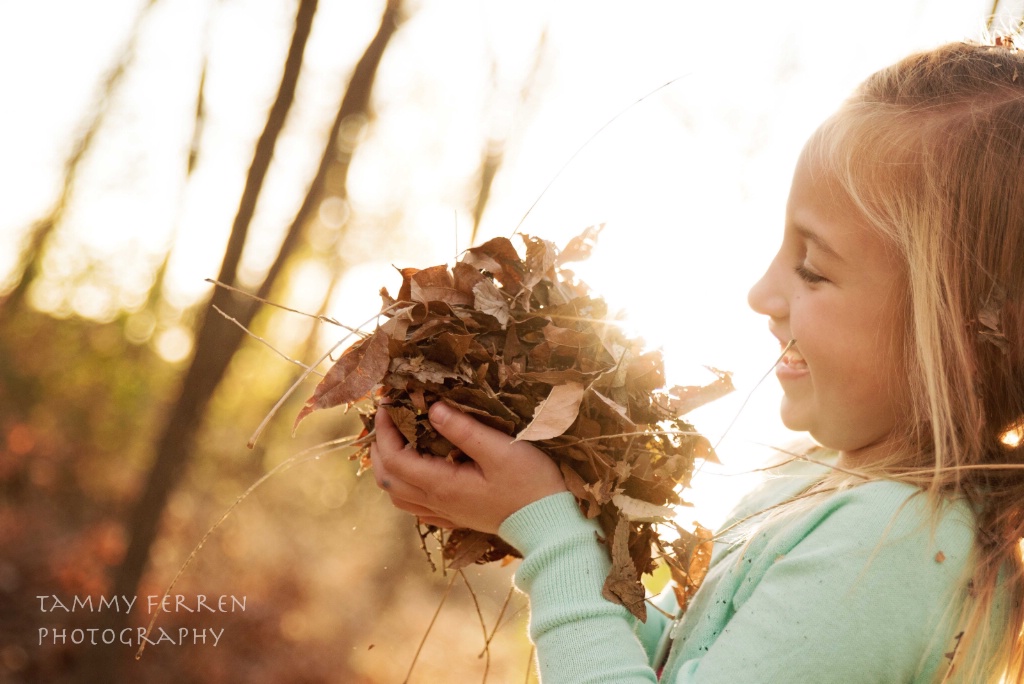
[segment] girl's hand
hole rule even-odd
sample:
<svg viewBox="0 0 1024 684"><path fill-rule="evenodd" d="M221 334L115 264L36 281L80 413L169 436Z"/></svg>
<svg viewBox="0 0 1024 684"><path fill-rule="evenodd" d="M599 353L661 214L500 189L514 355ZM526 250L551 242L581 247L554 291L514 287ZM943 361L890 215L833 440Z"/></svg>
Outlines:
<svg viewBox="0 0 1024 684"><path fill-rule="evenodd" d="M434 428L471 458L470 462L454 463L441 458L421 455L408 444L383 410L376 412L376 440L369 451L377 485L387 492L396 507L416 515L422 523L447 528L467 528L494 534L506 518L521 508L546 496L567 490L559 468L546 454L526 441L514 442L511 437L487 426L441 402L437 402L429 409L429 418Z"/></svg>

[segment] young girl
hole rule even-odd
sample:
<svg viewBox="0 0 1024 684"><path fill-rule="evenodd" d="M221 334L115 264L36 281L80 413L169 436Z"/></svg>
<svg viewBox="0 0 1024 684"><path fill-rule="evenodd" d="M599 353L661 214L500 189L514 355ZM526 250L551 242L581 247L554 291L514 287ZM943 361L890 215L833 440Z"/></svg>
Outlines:
<svg viewBox="0 0 1024 684"><path fill-rule="evenodd" d="M666 681L679 683L804 682L1024 682L1024 570L1020 546L1024 530L1024 127L1024 57L1007 38L993 45L953 44L908 58L870 77L808 141L795 170L780 251L748 297L786 353L776 370L784 391L781 413L787 427L806 432L838 458L832 467L778 474L744 500L717 538L711 571L686 612L674 621L653 610L644 625L600 596L609 561L594 524L583 517L552 461L527 442L515 442L438 402L429 413L434 426L474 460L463 465L419 456L379 411L372 460L377 481L396 505L430 524L495 532L524 554L515 582L531 599L531 626L543 683ZM670 591L657 600L670 615L677 611Z"/></svg>

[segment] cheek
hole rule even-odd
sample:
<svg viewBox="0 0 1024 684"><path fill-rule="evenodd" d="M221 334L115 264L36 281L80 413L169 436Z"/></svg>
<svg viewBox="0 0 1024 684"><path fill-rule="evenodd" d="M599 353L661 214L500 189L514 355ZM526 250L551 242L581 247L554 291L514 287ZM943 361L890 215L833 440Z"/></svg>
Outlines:
<svg viewBox="0 0 1024 684"><path fill-rule="evenodd" d="M816 305L793 309L795 313L791 320L791 332L811 369L817 391L831 395L833 401L841 402L844 397L853 402L865 402L881 394L889 396L906 384L901 362L899 341L902 337L890 322L880 317L877 312L869 312L843 311L840 307Z"/></svg>
<svg viewBox="0 0 1024 684"><path fill-rule="evenodd" d="M899 331L875 318L855 328L841 328L838 323L833 329L834 345L831 349L819 349L820 382L821 398L839 412L847 412L849 421L858 423L867 434L890 430L897 421L899 416L909 405L907 380L904 365L900 359Z"/></svg>

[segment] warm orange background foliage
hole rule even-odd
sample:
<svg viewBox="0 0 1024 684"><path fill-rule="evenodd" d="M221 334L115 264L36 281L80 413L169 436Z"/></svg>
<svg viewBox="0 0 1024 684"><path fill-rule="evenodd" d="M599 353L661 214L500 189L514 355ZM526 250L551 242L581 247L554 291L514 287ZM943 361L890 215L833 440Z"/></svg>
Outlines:
<svg viewBox="0 0 1024 684"><path fill-rule="evenodd" d="M73 646L70 631L105 625L103 613L50 611L54 602L112 595L142 511L156 515L127 626L146 623L147 596L161 594L196 543L242 492L276 465L312 445L355 431L355 422L333 409L308 418L294 438L289 428L313 382L286 402L252 451L244 447L252 432L301 371L210 311L208 277L219 277L300 309L356 324L379 308L378 287L397 287L396 267L439 264L478 239L510 234L533 201L543 197L523 229L560 244L589 224L609 221L589 284L616 304L630 306L639 330L673 355L735 371L740 400L775 354L760 323L728 321L772 250L791 163L803 137L866 72L916 47L977 32L991 0L868 0L831 18L815 0L731 3L726 17L720 3L497 2L204 0L57 0L0 7L0 395L0 682L401 682L448 583L425 562L414 527L340 451L277 474L238 507L209 540L173 590L193 606L200 595L245 597L245 612L162 614L157 627L224 631L217 645L151 646L137 663L132 646ZM489 629L495 625L514 567L469 569L478 606L460 579L455 583L410 681L476 682L484 676L482 615ZM343 333L335 327L219 294L218 304L291 357L311 363ZM514 596L490 649L490 681L527 681L524 600ZM292 55L300 6L313 26L305 50ZM169 492L148 510L142 494L163 483ZM703 321L698 334L685 325L684 309ZM63 645L39 632L69 629ZM153 467L169 454L168 476Z"/></svg>

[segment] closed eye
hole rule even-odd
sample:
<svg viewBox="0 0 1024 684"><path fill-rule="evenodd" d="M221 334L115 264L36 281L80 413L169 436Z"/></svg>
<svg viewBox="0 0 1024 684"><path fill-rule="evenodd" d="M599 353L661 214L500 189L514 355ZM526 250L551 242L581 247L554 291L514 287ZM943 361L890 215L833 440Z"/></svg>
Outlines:
<svg viewBox="0 0 1024 684"><path fill-rule="evenodd" d="M804 264L800 263L794 269L799 278L810 284L817 284L827 282L829 282L828 279L806 268Z"/></svg>

